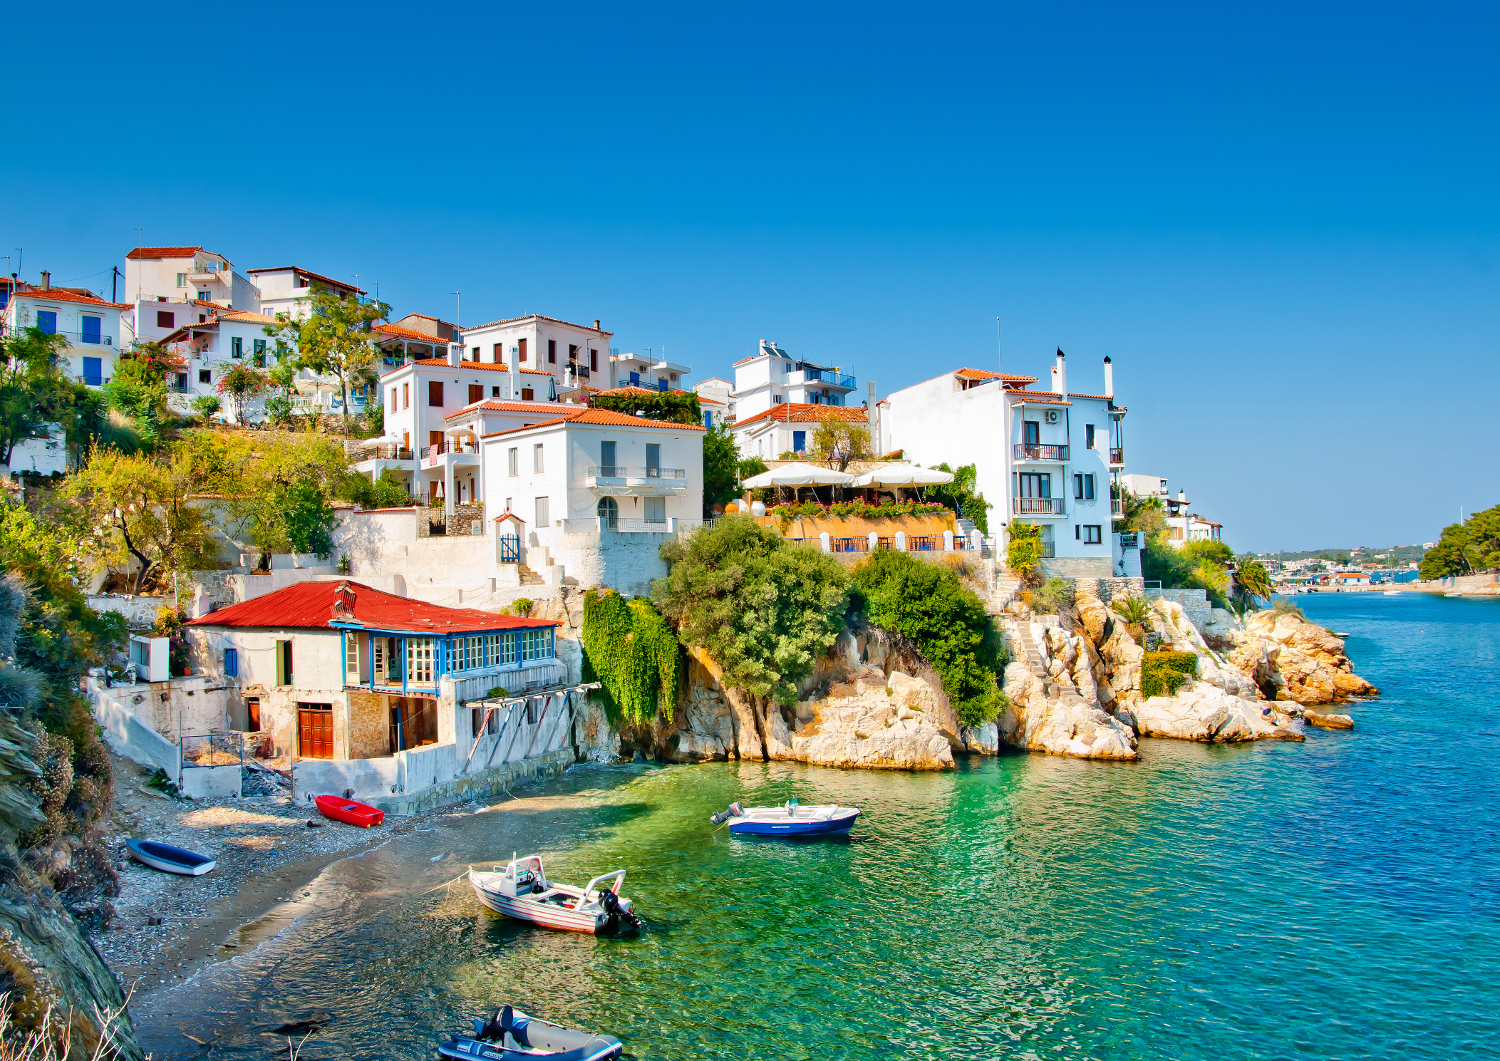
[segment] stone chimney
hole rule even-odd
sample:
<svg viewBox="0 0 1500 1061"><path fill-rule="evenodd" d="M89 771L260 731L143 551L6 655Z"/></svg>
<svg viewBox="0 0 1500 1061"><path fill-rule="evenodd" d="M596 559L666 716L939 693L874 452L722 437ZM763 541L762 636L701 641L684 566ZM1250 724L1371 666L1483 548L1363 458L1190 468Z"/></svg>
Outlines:
<svg viewBox="0 0 1500 1061"><path fill-rule="evenodd" d="M1110 357L1106 356L1103 363L1104 369L1104 388L1103 392L1106 397L1112 399L1113 395L1113 379L1112 362Z"/></svg>
<svg viewBox="0 0 1500 1061"><path fill-rule="evenodd" d="M593 327L596 332L600 332L602 331L600 318L594 320Z"/></svg>
<svg viewBox="0 0 1500 1061"><path fill-rule="evenodd" d="M44 270L40 272L42 290L50 290L50 271Z"/></svg>
<svg viewBox="0 0 1500 1061"><path fill-rule="evenodd" d="M1067 392L1066 365L1064 352L1059 348L1056 353L1056 362L1053 372L1053 392L1065 396Z"/></svg>

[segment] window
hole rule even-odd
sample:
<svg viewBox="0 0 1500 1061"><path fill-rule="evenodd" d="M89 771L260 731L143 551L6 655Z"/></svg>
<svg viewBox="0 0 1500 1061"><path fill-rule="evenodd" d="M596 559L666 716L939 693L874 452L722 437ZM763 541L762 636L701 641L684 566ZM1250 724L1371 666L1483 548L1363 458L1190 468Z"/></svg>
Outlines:
<svg viewBox="0 0 1500 1061"><path fill-rule="evenodd" d="M618 504L614 498L606 496L600 499L596 507L596 514L600 522L600 530L618 530Z"/></svg>
<svg viewBox="0 0 1500 1061"><path fill-rule="evenodd" d="M492 357L493 363L500 364L504 362L503 343L495 343L492 347Z"/></svg>
<svg viewBox="0 0 1500 1061"><path fill-rule="evenodd" d="M523 662L529 662L535 660L553 658L553 629L549 627L543 629L522 631L521 637Z"/></svg>
<svg viewBox="0 0 1500 1061"><path fill-rule="evenodd" d="M578 360L579 347L571 343L568 348L568 360L570 364L575 364Z"/></svg>
<svg viewBox="0 0 1500 1061"><path fill-rule="evenodd" d="M170 311L157 311L156 316L156 321L158 328L172 330L175 326L175 313Z"/></svg>
<svg viewBox="0 0 1500 1061"><path fill-rule="evenodd" d="M535 500L535 525L538 529L551 526L549 504L549 497L537 497Z"/></svg>
<svg viewBox="0 0 1500 1061"><path fill-rule="evenodd" d="M469 359L477 363L481 360L481 347L476 346L471 349L471 356Z"/></svg>
<svg viewBox="0 0 1500 1061"><path fill-rule="evenodd" d="M1023 444L1032 446L1039 445L1039 422L1035 421L1023 421Z"/></svg>
<svg viewBox="0 0 1500 1061"><path fill-rule="evenodd" d="M1023 473L1019 475L1020 485L1020 496L1024 498L1050 498L1050 473Z"/></svg>
<svg viewBox="0 0 1500 1061"><path fill-rule="evenodd" d="M598 351L591 348L589 351L589 362L591 372L598 372Z"/></svg>
<svg viewBox="0 0 1500 1061"><path fill-rule="evenodd" d="M234 358L243 358L243 337L235 336L231 338L231 356Z"/></svg>
<svg viewBox="0 0 1500 1061"><path fill-rule="evenodd" d="M712 429L712 413L709 411L703 411L703 426L707 429Z"/></svg>
<svg viewBox="0 0 1500 1061"><path fill-rule="evenodd" d="M524 364L527 360L528 342L527 338L523 337L518 340L518 347L519 361Z"/></svg>
<svg viewBox="0 0 1500 1061"><path fill-rule="evenodd" d="M260 732L262 727L260 701L258 697L247 697L245 701L246 711L246 732Z"/></svg>
<svg viewBox="0 0 1500 1061"><path fill-rule="evenodd" d="M548 340L548 364L556 364L557 345L556 340Z"/></svg>
<svg viewBox="0 0 1500 1061"><path fill-rule="evenodd" d="M179 288L185 288L187 285L187 281L188 273L178 273L176 276L176 286Z"/></svg>
<svg viewBox="0 0 1500 1061"><path fill-rule="evenodd" d="M544 470L544 445L539 443L534 445L534 473L542 473Z"/></svg>
<svg viewBox="0 0 1500 1061"><path fill-rule="evenodd" d="M345 649L346 684L359 684L361 677L360 655L359 648L359 634L352 632L346 632L344 641Z"/></svg>
<svg viewBox="0 0 1500 1061"><path fill-rule="evenodd" d="M85 357L82 359L83 365L83 382L90 386L101 386L103 382L102 375L102 359L95 357Z"/></svg>
<svg viewBox="0 0 1500 1061"><path fill-rule="evenodd" d="M434 638L407 638L406 643L407 671L407 680L409 684L431 686L434 682Z"/></svg>
<svg viewBox="0 0 1500 1061"><path fill-rule="evenodd" d="M238 677L237 650L232 648L223 649L223 672L226 677Z"/></svg>
<svg viewBox="0 0 1500 1061"><path fill-rule="evenodd" d="M213 301L213 295L212 291L202 290L197 291L197 299L200 301Z"/></svg>
<svg viewBox="0 0 1500 1061"><path fill-rule="evenodd" d="M523 388L521 391L521 399L525 401L531 401L534 397L534 390L531 388Z"/></svg>
<svg viewBox="0 0 1500 1061"><path fill-rule="evenodd" d="M1074 494L1076 500L1093 500L1095 496L1095 479L1093 473L1074 474Z"/></svg>
<svg viewBox="0 0 1500 1061"><path fill-rule="evenodd" d="M1095 448L1095 425L1089 424L1085 426L1085 448L1090 449Z"/></svg>
<svg viewBox="0 0 1500 1061"><path fill-rule="evenodd" d="M441 447L445 441L442 431L429 431L429 446L434 446Z"/></svg>
<svg viewBox="0 0 1500 1061"><path fill-rule="evenodd" d="M264 368L266 365L266 340L260 339L255 339L253 343L254 360L256 367Z"/></svg>
<svg viewBox="0 0 1500 1061"><path fill-rule="evenodd" d="M442 407L444 403L443 396L443 383L440 381L428 381L428 405L431 407Z"/></svg>
<svg viewBox="0 0 1500 1061"><path fill-rule="evenodd" d="M96 345L102 342L102 318L97 316L83 315L80 319L81 329L80 338L82 342Z"/></svg>
<svg viewBox="0 0 1500 1061"><path fill-rule="evenodd" d="M469 403L476 403L484 400L484 390L483 385L477 384L470 384L468 387L468 399Z"/></svg>
<svg viewBox="0 0 1500 1061"><path fill-rule="evenodd" d="M611 477L615 474L614 470L616 466L616 441L602 441L600 445L600 476Z"/></svg>
<svg viewBox="0 0 1500 1061"><path fill-rule="evenodd" d="M513 477L518 475L518 455L519 451L518 447L513 447L508 450L508 474Z"/></svg>
<svg viewBox="0 0 1500 1061"><path fill-rule="evenodd" d="M1102 544L1102 525L1083 525L1083 540L1085 544Z"/></svg>
<svg viewBox="0 0 1500 1061"><path fill-rule="evenodd" d="M57 312L48 310L37 310L37 327L45 334L51 335L57 333Z"/></svg>
<svg viewBox="0 0 1500 1061"><path fill-rule="evenodd" d="M662 497L645 497L644 502L645 521L649 524L666 524L665 502L666 498Z"/></svg>
<svg viewBox="0 0 1500 1061"><path fill-rule="evenodd" d="M275 649L276 657L276 685L281 686L289 686L294 684L292 640L277 640Z"/></svg>
<svg viewBox="0 0 1500 1061"><path fill-rule="evenodd" d="M211 370L207 369L200 369L198 372L198 381L200 384L207 385L211 383Z"/></svg>
<svg viewBox="0 0 1500 1061"><path fill-rule="evenodd" d="M791 433L793 441L792 446L793 451L800 453L806 450L806 431L795 431Z"/></svg>
<svg viewBox="0 0 1500 1061"><path fill-rule="evenodd" d="M392 401L391 410L393 413L398 411L398 392L393 388L391 395Z"/></svg>

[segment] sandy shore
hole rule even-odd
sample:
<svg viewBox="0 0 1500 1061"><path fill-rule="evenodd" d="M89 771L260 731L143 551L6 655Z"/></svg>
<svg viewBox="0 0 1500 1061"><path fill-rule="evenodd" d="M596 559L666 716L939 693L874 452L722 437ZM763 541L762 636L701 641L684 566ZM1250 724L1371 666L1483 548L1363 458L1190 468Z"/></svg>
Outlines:
<svg viewBox="0 0 1500 1061"><path fill-rule="evenodd" d="M114 900L117 913L109 927L94 937L96 946L124 986L144 992L179 981L207 962L226 958L269 937L305 911L300 905L308 886L329 864L377 846L420 826L427 816L388 818L384 825L368 830L328 821L300 795L296 805L286 796L191 801L171 799L143 787L151 772L125 759L112 757L116 780L109 846L121 879L122 894ZM132 838L157 840L217 858L216 870L199 878L157 872L131 859L124 841Z"/></svg>

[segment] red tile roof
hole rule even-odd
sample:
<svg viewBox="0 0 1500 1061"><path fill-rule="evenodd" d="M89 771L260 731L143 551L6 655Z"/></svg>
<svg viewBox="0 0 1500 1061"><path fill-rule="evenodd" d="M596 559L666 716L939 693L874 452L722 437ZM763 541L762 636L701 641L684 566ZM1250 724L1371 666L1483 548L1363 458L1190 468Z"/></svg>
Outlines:
<svg viewBox="0 0 1500 1061"><path fill-rule="evenodd" d="M1106 400L1112 400L1111 396L1099 394L1069 393L1068 397L1073 398L1080 398Z"/></svg>
<svg viewBox="0 0 1500 1061"><path fill-rule="evenodd" d="M201 246L179 246L175 247L138 247L131 250L127 255L127 260L149 260L183 258L190 258L203 249Z"/></svg>
<svg viewBox="0 0 1500 1061"><path fill-rule="evenodd" d="M77 303L126 310L132 307L128 304L117 304L89 295L54 287L45 289L23 282L15 293L16 297L26 297L43 300Z"/></svg>
<svg viewBox="0 0 1500 1061"><path fill-rule="evenodd" d="M249 274L262 273L276 271L290 271L310 277L323 283L340 287L362 294L366 293L363 289L359 289L352 283L321 275L301 267L290 266L272 267L245 270Z"/></svg>
<svg viewBox="0 0 1500 1061"><path fill-rule="evenodd" d="M978 370L970 368L960 368L953 373L956 377L973 380L986 380L1000 378L1010 381L1023 382L1036 382L1037 377L992 372L987 370Z"/></svg>
<svg viewBox="0 0 1500 1061"><path fill-rule="evenodd" d="M481 437L489 438L539 427L549 427L564 423L574 423L601 426L647 428L682 431L706 432L706 428L699 424L685 424L676 422L654 420L608 410L587 408L571 412L566 412L552 419L522 427L506 429L486 434Z"/></svg>
<svg viewBox="0 0 1500 1061"><path fill-rule="evenodd" d="M783 403L752 417L738 421L737 428L765 420L790 423L820 423L828 418L854 422L867 422L868 416L864 407L850 407L805 403Z"/></svg>
<svg viewBox="0 0 1500 1061"><path fill-rule="evenodd" d="M603 335L614 335L611 332L589 326L581 325L537 314L529 314L515 318L501 319L488 322L478 325L472 325L462 330L465 334L487 328L529 320L545 321Z"/></svg>
<svg viewBox="0 0 1500 1061"><path fill-rule="evenodd" d="M440 606L380 591L348 580L321 582L302 582L212 613L185 624L202 627L294 629L333 629L332 622L386 631L431 634L547 627L561 625L554 621Z"/></svg>
<svg viewBox="0 0 1500 1061"><path fill-rule="evenodd" d="M436 336L391 324L378 324L373 326L373 330L397 338L419 341L429 344L440 344L445 345L449 341Z"/></svg>
<svg viewBox="0 0 1500 1061"><path fill-rule="evenodd" d="M564 403L552 402L536 402L512 401L491 398L471 404L444 418L451 421L470 415L476 412L553 413L570 408L582 410L581 406L569 406Z"/></svg>
<svg viewBox="0 0 1500 1061"><path fill-rule="evenodd" d="M456 371L475 369L488 371L509 372L508 365L463 360L456 366L450 365L446 358L421 358L396 367L388 372L382 373L382 377L388 376L412 365L427 367L450 368ZM553 376L553 373L542 370L526 368L519 368L519 374L535 376ZM429 341L443 342L440 340L433 340L429 336Z"/></svg>
<svg viewBox="0 0 1500 1061"><path fill-rule="evenodd" d="M1061 396L1048 392L1033 392L1022 390L1011 390L1004 393L1013 400L1020 399L1023 404L1047 404L1072 405Z"/></svg>

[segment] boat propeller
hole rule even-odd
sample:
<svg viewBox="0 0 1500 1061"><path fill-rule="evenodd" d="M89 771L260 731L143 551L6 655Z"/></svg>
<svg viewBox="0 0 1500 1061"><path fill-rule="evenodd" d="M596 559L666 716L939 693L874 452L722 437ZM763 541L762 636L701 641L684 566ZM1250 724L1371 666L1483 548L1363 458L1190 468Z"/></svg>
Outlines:
<svg viewBox="0 0 1500 1061"><path fill-rule="evenodd" d="M611 927L623 922L631 928L638 930L641 926L641 922L638 916L631 910L622 906L616 894L610 890L604 890L600 897L601 906L608 917Z"/></svg>
<svg viewBox="0 0 1500 1061"><path fill-rule="evenodd" d="M743 816L743 807L737 802L733 802L725 811L717 813L711 816L711 822L715 825L721 825L732 817L736 817Z"/></svg>

